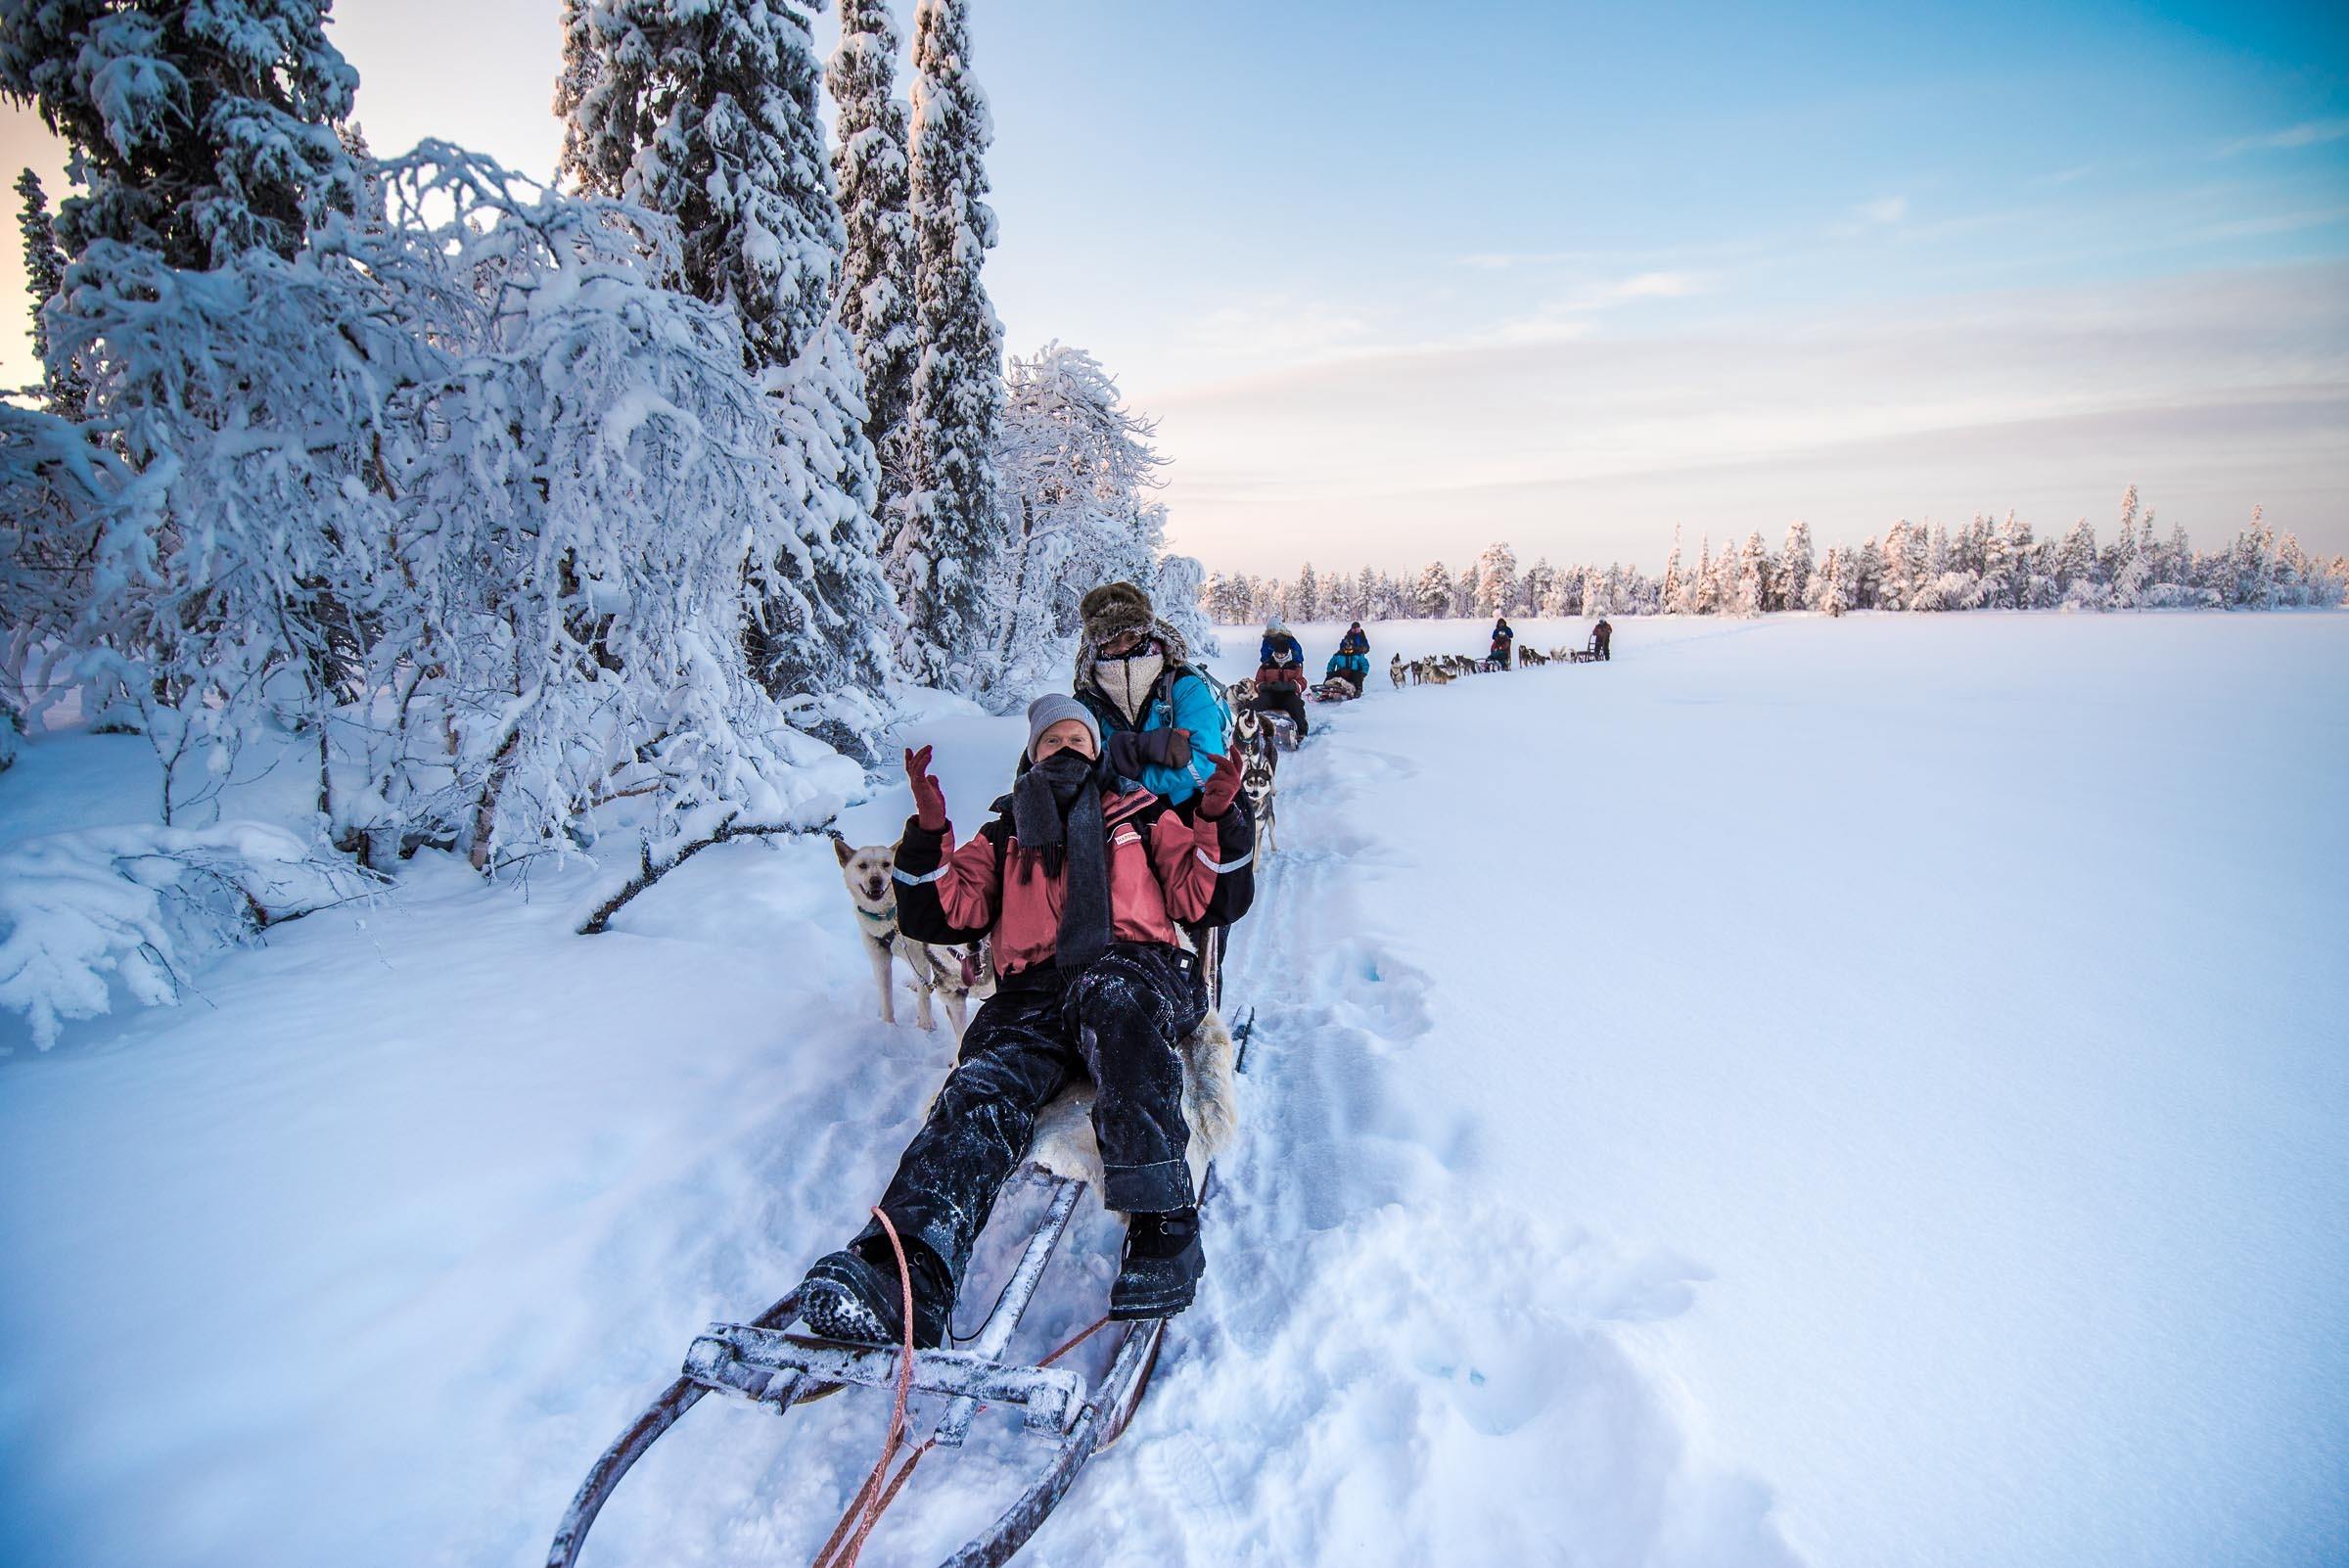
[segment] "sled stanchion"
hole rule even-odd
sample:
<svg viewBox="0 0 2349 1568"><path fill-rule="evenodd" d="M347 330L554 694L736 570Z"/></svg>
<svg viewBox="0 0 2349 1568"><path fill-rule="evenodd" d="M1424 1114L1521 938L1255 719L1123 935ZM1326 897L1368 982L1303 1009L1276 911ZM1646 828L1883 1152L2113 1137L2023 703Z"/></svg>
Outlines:
<svg viewBox="0 0 2349 1568"><path fill-rule="evenodd" d="M1034 1295L1085 1184L1066 1177L1057 1177L1042 1222L1026 1247L1002 1297L969 1346L972 1353L990 1361L1000 1357ZM938 1423L931 1442L940 1447L952 1448L961 1446L981 1402L967 1397L957 1397Z"/></svg>

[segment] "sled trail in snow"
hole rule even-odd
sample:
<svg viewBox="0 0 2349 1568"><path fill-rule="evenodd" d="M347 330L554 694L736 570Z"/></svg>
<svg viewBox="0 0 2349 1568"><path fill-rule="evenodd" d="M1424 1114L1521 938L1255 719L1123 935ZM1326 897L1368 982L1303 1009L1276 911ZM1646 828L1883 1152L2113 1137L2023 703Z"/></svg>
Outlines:
<svg viewBox="0 0 2349 1568"><path fill-rule="evenodd" d="M1451 1170L1475 1139L1465 1123L1403 1107L1391 1091L1389 1066L1401 1054L1472 1047L1431 1034L1423 977L1365 932L1359 873L1397 852L1366 829L1367 790L1413 763L1350 745L1342 722L1327 725L1280 769L1281 850L1261 869L1258 906L1235 935L1227 987L1258 1009L1238 1147L1225 1157L1208 1234L1210 1274L1199 1306L1174 1322L1150 1399L1111 1463L1101 1463L1036 1543L1041 1561L1124 1560L1200 1565L1561 1560L1702 1565L1787 1564L1760 1485L1714 1471L1691 1456L1666 1396L1616 1340L1616 1325L1675 1314L1689 1300L1681 1269L1672 1259L1624 1260L1484 1192Z"/></svg>

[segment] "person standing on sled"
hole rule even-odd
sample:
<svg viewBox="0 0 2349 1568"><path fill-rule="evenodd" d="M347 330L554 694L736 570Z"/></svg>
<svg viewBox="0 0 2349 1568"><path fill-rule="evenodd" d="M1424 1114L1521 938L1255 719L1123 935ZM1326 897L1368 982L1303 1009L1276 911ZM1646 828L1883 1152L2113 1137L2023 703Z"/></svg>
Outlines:
<svg viewBox="0 0 2349 1568"><path fill-rule="evenodd" d="M1594 626L1590 642L1590 650L1596 659L1602 661L1611 660L1611 647L1612 627L1610 623L1602 616Z"/></svg>
<svg viewBox="0 0 2349 1568"><path fill-rule="evenodd" d="M1091 1118L1102 1158L1105 1206L1128 1214L1128 1230L1109 1315L1121 1320L1171 1315L1189 1306L1205 1265L1189 1170L1178 1042L1200 1025L1207 1008L1193 955L1176 945L1177 923L1199 918L1225 879L1249 877L1254 832L1247 811L1234 808L1242 778L1236 758L1216 760L1189 822L1154 794L1117 779L1102 763L1100 732L1089 712L1072 697L1049 695L1029 708L1028 767L987 826L957 846L927 748L905 755L917 808L898 845L896 872L900 931L916 942L970 943L990 937L999 981L965 1032L956 1062L879 1203L905 1253L917 1347L942 1346L973 1247L1001 1186L1028 1152L1037 1115L1075 1075L1089 1074L1097 1089ZM817 1335L857 1343L898 1344L905 1334L896 1252L878 1220L842 1249L817 1260L802 1285L802 1313Z"/></svg>
<svg viewBox="0 0 2349 1568"><path fill-rule="evenodd" d="M1491 640L1490 655L1499 669L1505 670L1511 668L1514 634L1504 617L1497 618Z"/></svg>
<svg viewBox="0 0 2349 1568"><path fill-rule="evenodd" d="M1276 615L1267 619L1260 651L1260 666L1255 677L1259 693L1251 706L1257 713L1279 713L1291 720L1301 740L1308 731L1304 698L1307 685L1302 645Z"/></svg>

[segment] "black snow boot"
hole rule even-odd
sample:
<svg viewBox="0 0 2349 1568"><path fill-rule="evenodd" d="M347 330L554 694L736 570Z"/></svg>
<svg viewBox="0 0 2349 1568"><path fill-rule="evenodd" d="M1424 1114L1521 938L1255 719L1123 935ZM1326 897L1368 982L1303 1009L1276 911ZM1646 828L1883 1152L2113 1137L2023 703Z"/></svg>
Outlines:
<svg viewBox="0 0 2349 1568"><path fill-rule="evenodd" d="M902 1294L894 1251L886 1234L859 1237L847 1248L821 1257L807 1273L801 1288L800 1310L811 1331L824 1338L879 1346L896 1346L903 1344ZM914 1344L921 1349L936 1349L944 1342L953 1304L952 1277L928 1246L907 1237L903 1242L914 1301Z"/></svg>
<svg viewBox="0 0 2349 1568"><path fill-rule="evenodd" d="M1112 1288L1109 1316L1116 1321L1175 1315L1190 1305L1205 1267L1196 1207L1168 1212L1129 1214L1121 1268Z"/></svg>

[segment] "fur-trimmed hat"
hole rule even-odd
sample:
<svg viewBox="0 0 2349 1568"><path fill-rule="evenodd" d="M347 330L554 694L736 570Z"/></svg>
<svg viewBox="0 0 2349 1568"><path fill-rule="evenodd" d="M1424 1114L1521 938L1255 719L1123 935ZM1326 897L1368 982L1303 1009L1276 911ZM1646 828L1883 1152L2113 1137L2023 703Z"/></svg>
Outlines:
<svg viewBox="0 0 2349 1568"><path fill-rule="evenodd" d="M1152 603L1145 592L1129 582L1114 581L1087 591L1081 603L1081 616L1086 639L1096 645L1109 642L1128 632L1150 630L1156 618Z"/></svg>
<svg viewBox="0 0 2349 1568"><path fill-rule="evenodd" d="M1115 581L1090 589L1080 602L1082 628L1074 668L1076 689L1082 690L1091 683L1099 647L1128 633L1137 632L1159 640L1170 666L1186 662L1189 657L1187 642L1172 624L1156 616L1151 600L1143 590L1129 582Z"/></svg>

